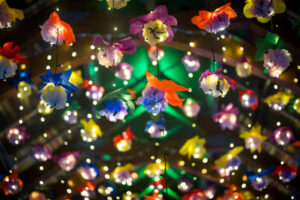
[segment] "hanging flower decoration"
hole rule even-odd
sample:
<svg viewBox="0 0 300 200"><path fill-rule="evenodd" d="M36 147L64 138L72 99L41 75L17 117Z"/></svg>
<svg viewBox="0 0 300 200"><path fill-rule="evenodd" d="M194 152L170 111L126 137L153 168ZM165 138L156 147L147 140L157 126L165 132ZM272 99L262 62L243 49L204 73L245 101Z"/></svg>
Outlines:
<svg viewBox="0 0 300 200"><path fill-rule="evenodd" d="M140 200L140 197L139 199L138 195L139 194L128 192L124 194L123 193L122 198L124 200Z"/></svg>
<svg viewBox="0 0 300 200"><path fill-rule="evenodd" d="M189 160L192 156L195 159L199 159L203 158L206 152L204 145L206 142L207 141L203 138L199 138L199 136L195 136L187 140L184 145L180 148L179 153L180 154L184 156L186 156L187 155Z"/></svg>
<svg viewBox="0 0 300 200"><path fill-rule="evenodd" d="M118 120L122 120L129 114L133 114L135 107L134 108L134 103L132 101L134 95L134 91L129 91L122 89L118 89L106 95L100 100L96 106L96 114L97 118L102 118L100 117L105 116L108 120L112 122L116 122Z"/></svg>
<svg viewBox="0 0 300 200"><path fill-rule="evenodd" d="M89 163L90 164L84 163L86 164L82 164L78 169L79 172L82 178L86 180L91 180L89 181L93 180L101 175L101 173L99 169L93 164Z"/></svg>
<svg viewBox="0 0 300 200"><path fill-rule="evenodd" d="M269 105L269 107L276 111L281 111L289 102L293 97L293 95L285 92L280 92L282 91L278 92L265 98L264 101L265 103Z"/></svg>
<svg viewBox="0 0 300 200"><path fill-rule="evenodd" d="M29 196L29 200L44 200L51 199L46 197L47 196L43 191L37 190L36 191L32 191Z"/></svg>
<svg viewBox="0 0 300 200"><path fill-rule="evenodd" d="M247 89L248 90L243 90L239 92L239 100L241 103L243 107L253 109L251 110L255 110L257 108L258 104L259 103L258 98L254 92L253 90Z"/></svg>
<svg viewBox="0 0 300 200"><path fill-rule="evenodd" d="M123 152L129 151L131 148L132 143L132 139L135 139L136 137L131 131L129 126L121 135L116 135L113 139L114 145L117 149L118 151Z"/></svg>
<svg viewBox="0 0 300 200"><path fill-rule="evenodd" d="M6 0L1 0L0 3L0 29L6 28L10 26L13 21L14 23L16 19L23 20L24 16L24 14L22 10L11 8L7 5Z"/></svg>
<svg viewBox="0 0 300 200"><path fill-rule="evenodd" d="M69 171L73 169L75 167L77 159L76 161L76 159L80 157L80 154L77 152L68 152L58 156L54 156L54 161L65 171Z"/></svg>
<svg viewBox="0 0 300 200"><path fill-rule="evenodd" d="M133 68L130 64L126 63L120 63L119 65L115 67L114 72L115 70L115 77L116 77L123 80L129 80L131 78L133 70Z"/></svg>
<svg viewBox="0 0 300 200"><path fill-rule="evenodd" d="M203 10L200 10L198 16L194 16L191 20L191 22L201 29L211 33L212 32L214 33L222 31L226 29L230 24L230 19L237 17L237 15L235 11L231 8L231 3L227 3L211 12Z"/></svg>
<svg viewBox="0 0 300 200"><path fill-rule="evenodd" d="M173 40L174 34L172 30L171 26L177 26L177 21L175 17L171 16L168 15L168 12L166 6L162 5L155 7L154 11L148 14L135 18L131 19L129 22L130 25L129 32L133 34L138 34L139 38L143 39L149 44L152 46L166 41L166 42L170 42Z"/></svg>
<svg viewBox="0 0 300 200"><path fill-rule="evenodd" d="M165 168L165 164L160 162L156 162L158 163L149 163L146 167L144 171L144 175L145 173L148 177L152 178L153 177L160 177L163 173L164 175ZM167 163L166 167L167 171L169 169L169 165Z"/></svg>
<svg viewBox="0 0 300 200"><path fill-rule="evenodd" d="M115 186L109 183L103 183L105 184L101 184L98 188L98 191L101 195L106 196L113 195L116 191L116 190Z"/></svg>
<svg viewBox="0 0 300 200"><path fill-rule="evenodd" d="M283 127L281 127L275 130L270 138L270 140L278 145L285 146L289 143L294 140L294 136L293 132L289 127L285 126Z"/></svg>
<svg viewBox="0 0 300 200"><path fill-rule="evenodd" d="M216 113L213 118L215 122L221 123L220 124L221 128L224 130L226 129L233 130L237 127L239 123L238 120L239 109L236 107L231 103L226 106L222 104L221 108L221 112Z"/></svg>
<svg viewBox="0 0 300 200"><path fill-rule="evenodd" d="M244 78L249 77L252 73L252 68L256 66L255 65L250 63L249 62L245 57L242 57L240 61L236 66L236 72L239 77Z"/></svg>
<svg viewBox="0 0 300 200"><path fill-rule="evenodd" d="M147 45L148 55L148 56L152 63L152 65L157 65L158 61L160 61L164 56L165 51L164 50L160 45L157 45L153 46Z"/></svg>
<svg viewBox="0 0 300 200"><path fill-rule="evenodd" d="M82 84L84 81L82 77L82 71L80 70L74 70L74 72L73 70L70 76L69 81L69 82L79 88Z"/></svg>
<svg viewBox="0 0 300 200"><path fill-rule="evenodd" d="M281 180L285 183L287 183L293 180L297 175L297 167L295 166L288 166L281 165L277 166L273 172L273 175L278 175L280 180Z"/></svg>
<svg viewBox="0 0 300 200"><path fill-rule="evenodd" d="M159 120L149 121L146 123L145 132L149 133L151 138L160 138L166 136L167 132L166 127L166 121L163 119L157 119Z"/></svg>
<svg viewBox="0 0 300 200"><path fill-rule="evenodd" d="M189 72L194 72L198 70L199 70L200 66L200 64L199 57L196 55L185 55L182 59L181 61L185 67L186 71Z"/></svg>
<svg viewBox="0 0 300 200"><path fill-rule="evenodd" d="M26 133L26 128L24 127L13 127L15 128L11 128L7 131L6 136L10 144L15 145L24 144L25 140L31 137Z"/></svg>
<svg viewBox="0 0 300 200"><path fill-rule="evenodd" d="M18 94L17 92L17 97L21 99L24 99L28 97L32 94L32 88L34 84L33 83L31 79L31 77L32 73L28 71L22 70L20 70L18 74L12 79L11 79L10 83L15 87L16 87Z"/></svg>
<svg viewBox="0 0 300 200"><path fill-rule="evenodd" d="M81 87L82 87L82 88L87 90L86 93L85 93L88 98L92 100L99 101L102 97L104 94L104 87L100 86L97 85L92 83L92 81L86 80L84 80L84 81Z"/></svg>
<svg viewBox="0 0 300 200"><path fill-rule="evenodd" d="M14 195L22 191L23 187L23 183L21 179L17 177L19 176L18 175L17 171L13 171L13 173L7 176L6 176L2 179L2 183L0 184L0 188L2 188L6 196L10 195Z"/></svg>
<svg viewBox="0 0 300 200"><path fill-rule="evenodd" d="M79 187L78 186L78 191L82 197L87 198L91 198L95 197L96 193L95 194L96 185L95 185L91 182L87 181L89 182L86 182L83 186Z"/></svg>
<svg viewBox="0 0 300 200"><path fill-rule="evenodd" d="M75 43L75 36L73 32L72 27L67 23L61 20L60 19L58 14L54 11L50 15L48 20L41 26L40 25L41 30L41 34L43 39L45 42L49 42L51 44L62 43L64 39L66 45L70 46L74 41Z"/></svg>
<svg viewBox="0 0 300 200"><path fill-rule="evenodd" d="M269 53L264 54L264 66L268 71L270 76L278 78L282 72L286 70L292 61L292 59L290 53L285 49L271 49L267 52Z"/></svg>
<svg viewBox="0 0 300 200"><path fill-rule="evenodd" d="M300 114L300 98L296 98L293 103L292 105L292 109L297 113Z"/></svg>
<svg viewBox="0 0 300 200"><path fill-rule="evenodd" d="M229 189L226 192L222 197L218 197L217 200L232 200L230 199L239 200L244 200L244 198L242 194L237 192L236 193L237 187L234 185L230 185Z"/></svg>
<svg viewBox="0 0 300 200"><path fill-rule="evenodd" d="M188 98L185 102L183 108L183 110L186 116L192 118L197 116L200 111L200 107L201 108L199 104L194 100L192 98Z"/></svg>
<svg viewBox="0 0 300 200"><path fill-rule="evenodd" d="M34 144L32 145L32 149L33 155L36 160L41 162L49 160L52 158L52 153L50 149L46 146L42 144L38 143L39 144Z"/></svg>
<svg viewBox="0 0 300 200"><path fill-rule="evenodd" d="M17 63L28 63L28 60L26 60L27 57L20 53L20 49L19 46L15 45L17 46L13 47L13 42L6 42L0 49L0 79L4 79L12 77L15 75L15 71L17 70Z"/></svg>
<svg viewBox="0 0 300 200"><path fill-rule="evenodd" d="M207 70L200 76L199 81L200 87L204 92L206 94L213 95L211 96L217 97L221 96L222 98L225 97L230 88L231 88L234 90L236 86L235 86L234 82L230 78L225 75L223 75L221 74L222 68L219 68L216 72L212 72L209 70Z"/></svg>
<svg viewBox="0 0 300 200"><path fill-rule="evenodd" d="M182 102L183 104L184 99L179 98L177 94L175 93L178 91L188 91L188 88L181 86L170 80L163 80L161 81L158 79L153 75L147 71L146 70L146 75L148 82L148 83L142 93L143 96L138 98L136 103L139 104L137 105L143 104L144 108L146 108L147 112L155 114L157 114L165 110L166 106L169 104L173 106L183 107L182 106Z"/></svg>
<svg viewBox="0 0 300 200"><path fill-rule="evenodd" d="M123 39L116 42L111 43L104 40L101 35L96 35L93 39L93 45L97 47L98 47L99 51L98 52L97 57L99 64L104 66L108 68L108 67L112 67L116 66L122 61L123 55L124 54L133 54L136 50L136 46L137 46L136 42L129 37Z"/></svg>
<svg viewBox="0 0 300 200"><path fill-rule="evenodd" d="M81 107L79 103L75 100L76 101L72 101L71 106L67 108L63 111L62 116L65 122L69 123L70 124L76 124L78 119L78 112L77 112Z"/></svg>
<svg viewBox="0 0 300 200"><path fill-rule="evenodd" d="M195 189L186 194L182 197L182 200L195 200L193 199L202 200L207 200L207 198L204 192L200 189Z"/></svg>
<svg viewBox="0 0 300 200"><path fill-rule="evenodd" d="M213 199L216 193L216 188L217 190L216 185L211 185L209 186L203 190L203 191L208 199Z"/></svg>
<svg viewBox="0 0 300 200"><path fill-rule="evenodd" d="M61 109L65 107L66 103L71 101L71 94L77 91L79 89L68 81L72 71L70 70L65 71L61 73L56 74L52 74L50 70L47 70L45 75L40 76L40 77L43 82L43 84L40 91L41 95L41 99L52 107L56 108L57 109Z"/></svg>
<svg viewBox="0 0 300 200"><path fill-rule="evenodd" d="M52 107L44 101L42 100L40 100L37 108L38 112L38 113L46 115L51 114L53 112L54 108Z"/></svg>
<svg viewBox="0 0 300 200"><path fill-rule="evenodd" d="M123 166L119 166L115 168L111 175L112 175L114 181L117 183L124 185L131 185L132 181L136 179L136 173L133 172L134 167L133 166L132 164L127 164Z"/></svg>
<svg viewBox="0 0 300 200"><path fill-rule="evenodd" d="M166 185L165 179L163 178L160 179L158 176L157 178L155 178L153 182L150 183L150 186L155 190L161 190L165 189Z"/></svg>
<svg viewBox="0 0 300 200"><path fill-rule="evenodd" d="M89 119L88 121L84 120L80 120L81 125L82 123L83 129L82 128L80 132L81 132L81 136L83 140L83 141L90 142L95 141L98 137L102 137L103 133L101 129L95 122L93 119Z"/></svg>
<svg viewBox="0 0 300 200"><path fill-rule="evenodd" d="M131 0L106 0L106 1L108 5L109 9L120 9L127 6L127 3Z"/></svg>
<svg viewBox="0 0 300 200"><path fill-rule="evenodd" d="M266 23L269 22L272 17L276 14L280 14L285 12L286 10L286 6L283 0L246 0L246 3L243 10L244 16L248 18L257 18L258 21L262 23Z"/></svg>
<svg viewBox="0 0 300 200"><path fill-rule="evenodd" d="M267 186L268 184L268 180L267 182L266 176L272 174L273 170L272 168L267 168L267 169L261 172L256 174L252 172L248 171L245 171L245 175L247 176L247 180L250 181L251 181L252 186L255 190L260 191L264 190Z"/></svg>
<svg viewBox="0 0 300 200"><path fill-rule="evenodd" d="M158 193L154 191L153 190L153 194L151 196L147 195L146 195L144 200L163 200L163 198L158 194L160 193Z"/></svg>
<svg viewBox="0 0 300 200"><path fill-rule="evenodd" d="M185 193L191 190L191 189L193 185L193 183L187 179L183 179L183 178L177 183L177 187L180 192Z"/></svg>
<svg viewBox="0 0 300 200"><path fill-rule="evenodd" d="M267 138L266 136L261 135L261 126L259 125L255 126L253 126L250 131L244 131L240 134L240 138L244 139L245 143L245 148L250 150L251 152L252 153L257 150L259 152L261 152L262 144Z"/></svg>

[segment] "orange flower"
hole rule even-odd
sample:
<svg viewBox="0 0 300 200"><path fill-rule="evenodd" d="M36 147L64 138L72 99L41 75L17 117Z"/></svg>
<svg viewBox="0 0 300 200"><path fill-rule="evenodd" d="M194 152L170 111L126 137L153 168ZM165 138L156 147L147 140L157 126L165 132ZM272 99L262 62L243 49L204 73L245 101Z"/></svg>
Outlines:
<svg viewBox="0 0 300 200"><path fill-rule="evenodd" d="M181 108L183 103L184 99L179 98L179 97L176 92L179 91L188 91L189 89L184 87L177 84L173 81L169 80L163 80L161 81L158 79L153 75L150 72L146 71L146 77L148 81L148 84L147 84L145 89L152 87L157 88L165 92L165 97L164 97L169 104L173 106L177 106Z"/></svg>
<svg viewBox="0 0 300 200"><path fill-rule="evenodd" d="M218 197L217 200L223 200L227 198L225 197L231 197L237 200L244 200L244 199L243 195L237 192L235 192L237 189L238 188L234 185L230 185L229 189L227 191L224 195L223 197Z"/></svg>

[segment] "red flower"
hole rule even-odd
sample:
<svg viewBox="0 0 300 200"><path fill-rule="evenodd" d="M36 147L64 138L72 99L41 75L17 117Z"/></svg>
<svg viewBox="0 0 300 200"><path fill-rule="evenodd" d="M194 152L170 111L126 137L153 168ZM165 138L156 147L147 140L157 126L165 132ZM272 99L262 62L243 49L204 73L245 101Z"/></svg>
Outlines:
<svg viewBox="0 0 300 200"><path fill-rule="evenodd" d="M19 63L21 62L24 63L28 63L28 60L25 59L28 58L24 55L20 53L20 49L18 45L17 44L14 48L13 46L13 42L8 42L4 44L2 48L0 48L0 55Z"/></svg>

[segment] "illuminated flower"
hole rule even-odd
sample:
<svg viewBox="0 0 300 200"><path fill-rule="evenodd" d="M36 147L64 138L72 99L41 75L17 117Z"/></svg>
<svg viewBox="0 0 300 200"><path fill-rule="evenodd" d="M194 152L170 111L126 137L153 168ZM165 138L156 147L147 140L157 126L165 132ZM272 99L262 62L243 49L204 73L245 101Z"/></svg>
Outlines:
<svg viewBox="0 0 300 200"><path fill-rule="evenodd" d="M11 22L14 22L16 19L23 20L24 16L24 14L22 10L11 8L7 5L6 0L1 0L0 3L0 29L7 28L5 27L10 27Z"/></svg>
<svg viewBox="0 0 300 200"><path fill-rule="evenodd" d="M220 124L221 128L224 130L226 129L233 130L237 127L239 123L238 120L239 109L236 107L231 103L226 106L222 104L221 108L221 112L216 113L213 118L215 122L221 123Z"/></svg>
<svg viewBox="0 0 300 200"><path fill-rule="evenodd" d="M46 146L42 144L34 144L33 146L32 144L32 149L33 155L36 160L41 162L42 161L46 161L52 158L52 153L50 149Z"/></svg>
<svg viewBox="0 0 300 200"><path fill-rule="evenodd" d="M213 95L211 96L217 97L222 96L220 97L225 97L230 88L235 89L235 87L234 83L230 78L226 76L221 74L222 69L220 67L216 72L212 72L209 70L207 70L200 76L199 81L200 87L204 92L206 94Z"/></svg>
<svg viewBox="0 0 300 200"><path fill-rule="evenodd" d="M17 63L28 63L25 56L20 53L20 49L19 46L17 46L13 47L13 42L8 42L4 44L2 48L0 48L0 79L4 79L9 78L15 75L15 71L17 70Z"/></svg>
<svg viewBox="0 0 300 200"><path fill-rule="evenodd" d="M286 166L280 165L276 167L273 173L273 175L278 175L280 180L281 180L286 183L287 183L293 180L297 175L297 167L295 166Z"/></svg>
<svg viewBox="0 0 300 200"><path fill-rule="evenodd" d="M192 182L187 179L182 179L177 183L177 187L180 192L185 193L187 192L192 188L193 184Z"/></svg>
<svg viewBox="0 0 300 200"><path fill-rule="evenodd" d="M117 191L116 190L115 186L109 183L103 183L105 184L101 184L98 188L98 191L101 195L106 196L108 196L113 194Z"/></svg>
<svg viewBox="0 0 300 200"><path fill-rule="evenodd" d="M193 190L186 194L182 197L182 200L207 200L207 198L204 192L200 189L193 189Z"/></svg>
<svg viewBox="0 0 300 200"><path fill-rule="evenodd" d="M72 72L70 76L69 81L69 82L76 86L76 87L80 87L84 80L83 81L82 75L82 71L80 70L75 70L73 71Z"/></svg>
<svg viewBox="0 0 300 200"><path fill-rule="evenodd" d="M115 73L115 76L120 79L125 80L129 80L131 77L133 71L133 67L127 63L121 63L114 69Z"/></svg>
<svg viewBox="0 0 300 200"><path fill-rule="evenodd" d="M52 113L54 109L53 107L52 107L48 104L42 100L40 100L37 108L38 112L38 113L47 115L48 114Z"/></svg>
<svg viewBox="0 0 300 200"><path fill-rule="evenodd" d="M176 92L179 91L186 91L189 89L182 86L181 86L170 80L165 80L161 81L158 79L153 75L147 71L146 70L146 75L148 82L148 83L142 93L144 97L139 97L137 100L137 104L143 104L147 111L156 114L160 112L165 110L167 104L174 106L182 107L182 102L183 104L184 99L179 98Z"/></svg>
<svg viewBox="0 0 300 200"><path fill-rule="evenodd" d="M227 28L230 24L230 20L231 18L235 18L237 15L235 11L230 7L231 3L228 3L216 9L212 12L207 11L203 10L200 10L198 16L194 16L191 20L193 24L197 25L199 29L205 30L208 32L213 32L215 33L223 30Z"/></svg>
<svg viewBox="0 0 300 200"><path fill-rule="evenodd" d="M126 38L112 43L105 41L100 35L96 35L93 40L93 45L100 48L98 52L97 57L99 64L104 66L107 67L111 67L116 66L122 61L123 55L124 54L133 54L136 50L136 42L129 37Z"/></svg>
<svg viewBox="0 0 300 200"><path fill-rule="evenodd" d="M216 188L217 190L216 185L211 185L207 187L203 190L203 191L207 197L209 199L213 199L216 193Z"/></svg>
<svg viewBox="0 0 300 200"><path fill-rule="evenodd" d="M234 185L230 185L229 189L226 192L222 197L218 197L217 200L244 200L244 198L242 194L237 192L236 193L237 187Z"/></svg>
<svg viewBox="0 0 300 200"><path fill-rule="evenodd" d="M268 180L267 182L266 176L272 174L273 170L272 168L267 168L267 169L263 171L256 174L252 172L248 171L245 171L245 175L247 176L247 180L250 181L251 181L252 186L255 190L260 191L264 190L267 186L268 184Z"/></svg>
<svg viewBox="0 0 300 200"><path fill-rule="evenodd" d="M113 98L115 99L110 99L110 101L106 104L106 108L105 108L99 112L99 115L105 116L109 121L115 122L118 120L123 120L128 113L127 112L127 108L126 103L119 99Z"/></svg>
<svg viewBox="0 0 300 200"><path fill-rule="evenodd" d="M293 140L294 140L294 136L293 132L289 127L285 126L279 128L274 131L270 139L278 145L286 146L289 143Z"/></svg>
<svg viewBox="0 0 300 200"><path fill-rule="evenodd" d="M139 194L128 192L126 194L125 192L122 196L122 199L125 200L140 200L139 196L137 195Z"/></svg>
<svg viewBox="0 0 300 200"><path fill-rule="evenodd" d="M155 45L164 41L169 42L173 40L174 34L172 30L171 26L177 26L177 21L175 17L171 16L168 15L167 7L163 5L159 5L161 6L156 7L153 12L136 18L134 18L129 21L130 25L130 27L129 32L133 34L138 34L139 37L144 40L151 45Z"/></svg>
<svg viewBox="0 0 300 200"><path fill-rule="evenodd" d="M78 118L78 114L77 110L80 109L80 106L78 102L76 101L72 101L71 106L65 109L63 113L62 112L62 116L64 120L64 121L70 124L74 124L77 123Z"/></svg>
<svg viewBox="0 0 300 200"><path fill-rule="evenodd" d="M44 41L48 42L51 44L62 43L64 39L66 45L70 46L72 42L75 42L75 36L74 34L71 26L65 22L60 20L59 16L55 11L53 12L52 12L48 20L41 26L40 25L41 30L41 34Z"/></svg>
<svg viewBox="0 0 300 200"><path fill-rule="evenodd" d="M268 68L269 75L272 77L279 77L282 72L287 69L289 65L292 61L291 55L290 54L287 50L283 49L271 49L267 52L269 53L264 54L264 66L267 70Z"/></svg>
<svg viewBox="0 0 300 200"><path fill-rule="evenodd" d="M258 150L258 152L261 152L262 144L267 138L267 136L265 136L261 135L261 126L259 125L255 126L253 126L250 131L244 131L240 134L240 138L244 139L245 143L245 148L250 150L252 154L255 150Z"/></svg>
<svg viewBox="0 0 300 200"><path fill-rule="evenodd" d="M158 177L162 175L163 173L164 175L165 168L165 164L160 162L156 162L158 163L149 163L146 167L144 171L144 175L145 173L148 177L152 178L153 177ZM168 171L169 166L167 163L166 168Z"/></svg>
<svg viewBox="0 0 300 200"><path fill-rule="evenodd" d="M25 140L29 138L30 136L25 132L26 128L24 127L14 127L16 128L11 128L7 131L6 136L10 144L16 145L23 144L24 144Z"/></svg>
<svg viewBox="0 0 300 200"><path fill-rule="evenodd" d="M246 0L246 3L243 10L245 17L249 18L253 18L253 17L257 18L258 21L262 23L266 23L276 14L280 14L285 12L286 8L286 6L283 0Z"/></svg>
<svg viewBox="0 0 300 200"><path fill-rule="evenodd" d="M47 200L46 196L43 192L37 191L32 191L29 196L29 200Z"/></svg>
<svg viewBox="0 0 300 200"><path fill-rule="evenodd" d="M54 156L54 160L63 170L68 171L72 170L75 167L76 163L76 159L79 158L80 154L77 152L68 152L58 156Z"/></svg>
<svg viewBox="0 0 300 200"><path fill-rule="evenodd" d="M24 99L28 97L32 94L32 88L34 84L33 83L31 79L31 77L32 73L30 71L26 71L21 69L17 75L12 79L10 81L11 84L16 87L18 94L17 92L17 97L21 99Z"/></svg>
<svg viewBox="0 0 300 200"><path fill-rule="evenodd" d="M190 159L192 157L196 159L200 159L203 158L206 152L204 145L206 142L207 141L203 138L199 138L199 136L195 136L195 137L188 139L182 147L180 148L179 153L180 154L184 156L188 155L188 159Z"/></svg>
<svg viewBox="0 0 300 200"><path fill-rule="evenodd" d="M148 55L149 59L151 60L153 65L157 65L158 61L160 61L164 56L164 50L161 46L157 45L153 46L147 45Z"/></svg>
<svg viewBox="0 0 300 200"><path fill-rule="evenodd" d="M293 105L292 106L293 110L297 112L299 115L300 113L300 98L296 98L294 101Z"/></svg>
<svg viewBox="0 0 300 200"><path fill-rule="evenodd" d="M92 81L84 80L83 85L82 83L82 88L87 90L86 93L85 93L88 98L92 100L99 101L102 97L104 94L104 87L100 86L97 85L92 83Z"/></svg>
<svg viewBox="0 0 300 200"><path fill-rule="evenodd" d="M193 72L197 71L200 67L200 62L198 56L194 55L185 55L182 59L181 61L184 65L187 72Z"/></svg>
<svg viewBox="0 0 300 200"><path fill-rule="evenodd" d="M150 183L150 187L151 187L155 190L162 190L166 187L166 183L164 178L161 178L161 180L158 176L157 178L155 178L153 182Z"/></svg>
<svg viewBox="0 0 300 200"><path fill-rule="evenodd" d="M3 190L5 195L7 196L10 195L14 195L20 192L23 188L23 184L22 180L18 178L18 174L17 171L14 171L11 175L5 176L2 180L2 182L0 186Z"/></svg>
<svg viewBox="0 0 300 200"><path fill-rule="evenodd" d="M89 182L87 182L82 186L78 187L78 190L81 196L85 198L91 198L95 197L96 193L95 194L96 185L95 185L92 183L88 181Z"/></svg>
<svg viewBox="0 0 300 200"><path fill-rule="evenodd" d="M101 175L101 173L97 167L93 164L89 164L85 163L86 164L82 164L78 169L79 172L82 178L86 180L93 180Z"/></svg>
<svg viewBox="0 0 300 200"><path fill-rule="evenodd" d="M198 114L200 110L200 105L194 100L190 98L188 98L184 104L183 109L184 112L186 116L192 118L192 117L196 117Z"/></svg>
<svg viewBox="0 0 300 200"><path fill-rule="evenodd" d="M157 119L159 120L149 121L146 123L145 132L147 132L149 133L151 138L159 138L164 137L167 133L165 125L166 121L162 119Z"/></svg>
<svg viewBox="0 0 300 200"><path fill-rule="evenodd" d="M236 72L239 77L244 78L249 77L252 73L252 69L255 65L248 62L248 60L244 57L242 58L241 58L240 62L236 65L235 70L236 68Z"/></svg>
<svg viewBox="0 0 300 200"><path fill-rule="evenodd" d="M81 129L81 136L84 141L89 142L95 141L98 137L102 137L103 133L100 127L95 123L93 119L89 119L89 121L84 120L80 120L80 122L83 126L83 129Z"/></svg>
<svg viewBox="0 0 300 200"><path fill-rule="evenodd" d="M114 170L111 175L116 183L119 183L123 185L131 185L132 181L136 178L137 178L135 173L133 173L133 170L134 168L132 164L125 164L127 165L116 167Z"/></svg>
<svg viewBox="0 0 300 200"><path fill-rule="evenodd" d="M20 83L19 81L18 88L18 96L21 100L22 99L29 97L32 93L31 87L27 82L23 81L21 81Z"/></svg>
<svg viewBox="0 0 300 200"><path fill-rule="evenodd" d="M117 149L118 151L123 152L129 151L131 148L132 142L131 140L136 138L136 136L132 134L132 133L129 126L121 135L116 135L113 139L114 145Z"/></svg>
<svg viewBox="0 0 300 200"><path fill-rule="evenodd" d="M153 194L151 196L147 195L146 195L144 200L163 200L159 195L159 193L158 193L154 191L153 190Z"/></svg>
<svg viewBox="0 0 300 200"><path fill-rule="evenodd" d="M41 99L52 107L56 108L57 109L61 109L65 107L66 103L71 101L71 94L77 91L79 89L68 81L71 74L71 70L65 71L61 73L56 74L52 74L50 70L47 70L45 75L40 76L43 82L42 88L40 91L41 95Z"/></svg>
<svg viewBox="0 0 300 200"><path fill-rule="evenodd" d="M120 9L127 6L127 3L131 0L106 0L107 3L109 8L112 9Z"/></svg>
<svg viewBox="0 0 300 200"><path fill-rule="evenodd" d="M254 91L249 89L247 90L243 90L239 92L239 100L241 103L243 107L248 108L252 108L250 109L255 110L257 108L258 104L259 103L258 98L254 92Z"/></svg>
<svg viewBox="0 0 300 200"><path fill-rule="evenodd" d="M274 94L269 96L264 99L264 102L268 104L270 108L271 108L276 111L280 111L281 110L286 106L293 97L293 95L285 92L278 92Z"/></svg>

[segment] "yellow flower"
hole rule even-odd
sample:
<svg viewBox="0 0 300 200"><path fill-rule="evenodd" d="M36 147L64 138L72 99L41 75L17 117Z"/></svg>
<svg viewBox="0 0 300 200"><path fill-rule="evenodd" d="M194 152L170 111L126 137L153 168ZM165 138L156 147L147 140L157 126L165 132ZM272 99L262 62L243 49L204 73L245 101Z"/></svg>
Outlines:
<svg viewBox="0 0 300 200"><path fill-rule="evenodd" d="M217 166L217 167L221 168L225 168L228 162L229 161L234 157L238 155L240 152L244 150L245 149L241 146L238 146L236 147L225 154L215 161L215 163Z"/></svg>
<svg viewBox="0 0 300 200"><path fill-rule="evenodd" d="M15 21L16 19L23 20L24 16L24 15L23 11L18 9L10 8L9 7L6 2L6 0L0 0L0 7L1 7L6 10L7 10L10 20L9 18L7 22L10 23L11 21ZM7 24L2 24L2 26L5 26L0 28L4 28L6 25Z"/></svg>
<svg viewBox="0 0 300 200"><path fill-rule="evenodd" d="M112 9L120 9L128 5L126 4L131 0L106 0L109 8Z"/></svg>
<svg viewBox="0 0 300 200"><path fill-rule="evenodd" d="M82 84L83 83L82 72L81 70L75 70L74 72L73 70L69 79L69 82L78 87L80 87Z"/></svg>
<svg viewBox="0 0 300 200"><path fill-rule="evenodd" d="M83 126L84 130L81 131L81 135L84 141L91 142L95 140L99 137L102 137L103 133L99 126L95 123L93 119L89 119L89 121L84 120L80 120L80 122Z"/></svg>
<svg viewBox="0 0 300 200"><path fill-rule="evenodd" d="M258 150L258 152L261 152L261 146L263 142L267 139L267 136L265 136L261 135L261 127L262 126L258 125L251 128L250 131L244 131L240 134L240 138L244 139L245 141L245 148L250 150L252 154L255 150Z"/></svg>
<svg viewBox="0 0 300 200"><path fill-rule="evenodd" d="M197 136L196 136L192 138L187 140L184 145L183 145L179 151L179 155L180 154L184 156L186 156L187 155L189 159L193 156L193 158L198 159L204 158L203 157L206 152L206 148L205 150L204 143L205 145L206 141L204 138L200 138Z"/></svg>
<svg viewBox="0 0 300 200"><path fill-rule="evenodd" d="M278 92L265 98L264 102L268 104L269 106L270 107L275 110L282 110L289 102L293 97L293 95L285 92Z"/></svg>
<svg viewBox="0 0 300 200"><path fill-rule="evenodd" d="M161 20L158 19L154 21L149 21L148 23L144 24L143 35L144 38L146 42L150 44L152 46L165 41L169 36L169 34L167 30L167 25L163 24Z"/></svg>
<svg viewBox="0 0 300 200"><path fill-rule="evenodd" d="M42 100L40 100L40 101L37 108L38 112L38 113L47 115L48 114L52 113L54 109L55 108L51 108L49 104L48 104Z"/></svg>
<svg viewBox="0 0 300 200"><path fill-rule="evenodd" d="M61 109L64 108L67 102L67 94L64 88L65 87L63 87L59 85L55 85L51 83L46 84L41 91L41 99L51 106L57 109Z"/></svg>
<svg viewBox="0 0 300 200"><path fill-rule="evenodd" d="M32 91L30 85L26 82L24 81L20 81L22 82L19 82L17 89L18 87L18 96L21 100L22 99L29 97L32 93Z"/></svg>
<svg viewBox="0 0 300 200"><path fill-rule="evenodd" d="M299 98L295 99L295 100L293 104L293 108L299 115L300 113L300 98Z"/></svg>
<svg viewBox="0 0 300 200"><path fill-rule="evenodd" d="M149 177L154 177L159 176L164 173L165 168L165 164L160 162L155 162L157 163L149 163L146 167L144 171L144 175L145 174ZM168 163L166 167L168 170L169 166Z"/></svg>

